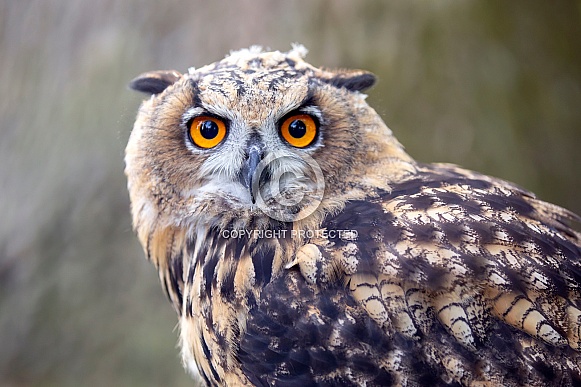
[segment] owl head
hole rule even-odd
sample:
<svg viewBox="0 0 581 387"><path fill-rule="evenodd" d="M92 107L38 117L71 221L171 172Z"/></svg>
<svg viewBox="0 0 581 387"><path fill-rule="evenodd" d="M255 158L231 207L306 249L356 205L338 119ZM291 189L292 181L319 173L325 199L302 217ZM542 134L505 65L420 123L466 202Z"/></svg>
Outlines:
<svg viewBox="0 0 581 387"><path fill-rule="evenodd" d="M363 91L374 84L375 78L370 72L355 70L328 70L315 67L303 60L307 50L296 44L290 52L264 52L259 46L234 52L224 59L198 69L192 68L184 74L174 71L157 71L144 73L131 81L130 88L152 95L141 106L126 151L126 169L135 225L145 222L163 222L180 226L203 223L209 226L232 227L268 227L273 222L287 222L320 218L360 192L388 184L389 172L386 160L408 160L403 150L375 112L366 103Z"/></svg>

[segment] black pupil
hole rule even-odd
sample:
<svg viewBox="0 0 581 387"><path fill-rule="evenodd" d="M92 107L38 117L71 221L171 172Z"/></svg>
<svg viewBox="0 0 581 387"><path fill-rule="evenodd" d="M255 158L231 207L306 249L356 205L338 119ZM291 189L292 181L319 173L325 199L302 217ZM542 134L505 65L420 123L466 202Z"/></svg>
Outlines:
<svg viewBox="0 0 581 387"><path fill-rule="evenodd" d="M219 130L218 126L215 122L210 120L206 120L200 124L200 134L206 139L211 139L215 138L218 134Z"/></svg>
<svg viewBox="0 0 581 387"><path fill-rule="evenodd" d="M305 136L307 128L306 127L305 123L301 120L298 119L291 122L288 129L291 136L295 138L301 138Z"/></svg>

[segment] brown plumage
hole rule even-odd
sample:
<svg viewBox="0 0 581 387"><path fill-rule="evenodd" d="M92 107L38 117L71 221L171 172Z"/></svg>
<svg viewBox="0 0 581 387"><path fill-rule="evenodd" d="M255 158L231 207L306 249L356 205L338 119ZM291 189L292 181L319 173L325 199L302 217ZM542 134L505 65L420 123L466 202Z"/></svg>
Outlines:
<svg viewBox="0 0 581 387"><path fill-rule="evenodd" d="M179 316L181 349L185 367L209 385L259 385L296 386L319 385L506 385L581 385L581 235L570 226L580 218L557 206L536 199L534 195L510 183L446 164L419 164L409 157L360 92L372 85L375 77L364 71L318 69L303 61L305 50L298 45L288 53L264 52L257 48L235 52L223 60L182 75L176 71L146 73L132 81L132 88L153 95L142 104L127 148L126 167L135 228L147 256L158 269L161 283Z"/></svg>

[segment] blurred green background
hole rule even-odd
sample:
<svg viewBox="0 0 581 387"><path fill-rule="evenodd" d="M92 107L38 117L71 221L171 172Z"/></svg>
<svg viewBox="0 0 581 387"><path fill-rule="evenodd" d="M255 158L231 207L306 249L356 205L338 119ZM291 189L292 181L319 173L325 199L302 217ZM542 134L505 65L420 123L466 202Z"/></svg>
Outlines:
<svg viewBox="0 0 581 387"><path fill-rule="evenodd" d="M231 50L257 44L280 50L289 50L291 42L302 42L310 51L308 59L316 65L370 69L380 80L368 98L412 155L422 161L448 161L507 179L536 192L540 197L581 213L581 1L292 1L252 0L234 2L109 0L85 2L48 0L0 1L0 386L121 385L125 386L188 385L192 382L182 369L177 348L176 316L162 293L154 268L146 261L131 228L123 160L123 152L141 96L125 87L136 74L153 69L176 69L182 71L218 60Z"/></svg>

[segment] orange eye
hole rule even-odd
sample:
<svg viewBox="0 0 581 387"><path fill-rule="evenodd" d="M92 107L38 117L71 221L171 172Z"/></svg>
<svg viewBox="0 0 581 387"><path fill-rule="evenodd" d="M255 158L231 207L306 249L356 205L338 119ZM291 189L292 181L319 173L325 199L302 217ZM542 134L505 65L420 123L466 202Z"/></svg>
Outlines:
<svg viewBox="0 0 581 387"><path fill-rule="evenodd" d="M195 117L190 123L189 132L190 137L193 143L199 147L207 149L217 146L224 138L226 134L226 128L225 124L222 120L208 116Z"/></svg>
<svg viewBox="0 0 581 387"><path fill-rule="evenodd" d="M286 119L281 126L281 135L289 144L295 147L303 148L311 144L315 140L317 133L317 125L313 117L306 114L297 114Z"/></svg>

